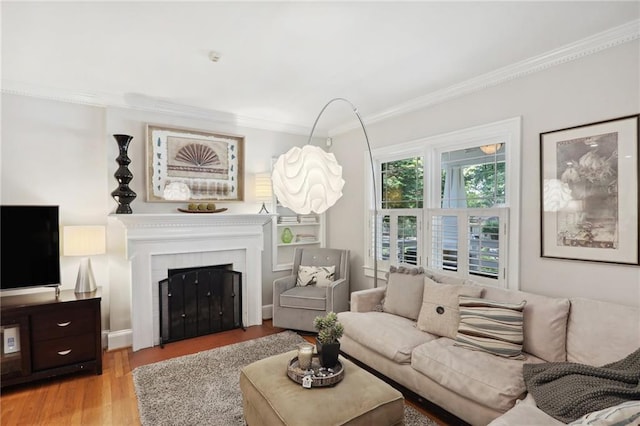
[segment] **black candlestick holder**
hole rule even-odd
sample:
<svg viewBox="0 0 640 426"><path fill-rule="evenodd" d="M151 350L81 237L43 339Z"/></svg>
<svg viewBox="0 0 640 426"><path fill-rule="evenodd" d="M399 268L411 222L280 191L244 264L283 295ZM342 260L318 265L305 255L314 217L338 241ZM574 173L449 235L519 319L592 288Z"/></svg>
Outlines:
<svg viewBox="0 0 640 426"><path fill-rule="evenodd" d="M118 207L116 211L117 214L131 214L132 210L129 204L138 196L135 192L129 188L129 184L133 178L133 173L127 168L131 161L128 155L128 147L130 142L133 138L133 136L121 134L115 134L113 135L117 142L119 149L119 154L116 160L119 166L114 175L119 184L117 189L112 192L111 194L118 204Z"/></svg>

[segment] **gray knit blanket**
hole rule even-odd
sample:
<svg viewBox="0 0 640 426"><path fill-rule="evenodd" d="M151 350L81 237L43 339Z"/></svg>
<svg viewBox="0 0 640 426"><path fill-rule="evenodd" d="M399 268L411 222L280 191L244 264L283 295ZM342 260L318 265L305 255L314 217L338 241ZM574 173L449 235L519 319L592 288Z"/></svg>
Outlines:
<svg viewBox="0 0 640 426"><path fill-rule="evenodd" d="M527 390L531 393L540 409L556 419L565 423L569 423L589 413L617 405L630 400L640 400L640 348L621 360L599 367L567 362L557 362L537 364L523 364L523 375Z"/></svg>

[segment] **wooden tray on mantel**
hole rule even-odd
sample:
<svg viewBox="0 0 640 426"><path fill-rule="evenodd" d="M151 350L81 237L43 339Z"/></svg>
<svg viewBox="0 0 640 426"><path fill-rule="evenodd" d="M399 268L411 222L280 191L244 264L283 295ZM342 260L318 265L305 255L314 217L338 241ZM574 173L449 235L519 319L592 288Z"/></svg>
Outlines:
<svg viewBox="0 0 640 426"><path fill-rule="evenodd" d="M220 208L213 210L192 210L181 208L176 209L181 212L188 213L197 213L195 214L202 213L218 213L223 212L229 210L226 208Z"/></svg>

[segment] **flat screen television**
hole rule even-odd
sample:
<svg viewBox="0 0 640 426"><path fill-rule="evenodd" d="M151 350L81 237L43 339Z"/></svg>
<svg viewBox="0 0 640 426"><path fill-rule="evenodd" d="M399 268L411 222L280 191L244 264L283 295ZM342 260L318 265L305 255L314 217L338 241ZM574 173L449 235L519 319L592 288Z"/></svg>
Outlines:
<svg viewBox="0 0 640 426"><path fill-rule="evenodd" d="M1 205L0 210L0 238L1 242L0 251L0 289L3 290L39 286L60 286L60 248L59 225L59 206L29 205Z"/></svg>

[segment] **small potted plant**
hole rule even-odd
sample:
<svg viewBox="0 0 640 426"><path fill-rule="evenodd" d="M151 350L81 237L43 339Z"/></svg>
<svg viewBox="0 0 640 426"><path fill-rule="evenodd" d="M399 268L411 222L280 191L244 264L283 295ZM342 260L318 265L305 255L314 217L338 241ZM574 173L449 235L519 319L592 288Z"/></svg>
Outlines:
<svg viewBox="0 0 640 426"><path fill-rule="evenodd" d="M337 364L340 347L339 339L343 336L344 329L342 325L338 320L336 312L330 312L325 316L319 316L314 319L314 326L318 333L316 343L317 351L319 355L320 363L324 368L332 368Z"/></svg>

